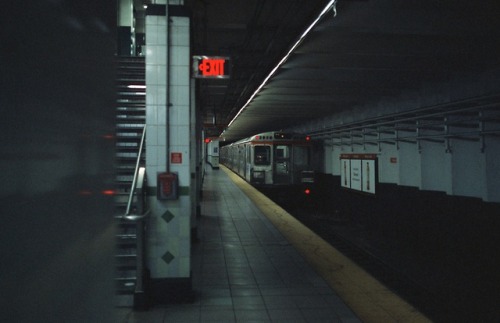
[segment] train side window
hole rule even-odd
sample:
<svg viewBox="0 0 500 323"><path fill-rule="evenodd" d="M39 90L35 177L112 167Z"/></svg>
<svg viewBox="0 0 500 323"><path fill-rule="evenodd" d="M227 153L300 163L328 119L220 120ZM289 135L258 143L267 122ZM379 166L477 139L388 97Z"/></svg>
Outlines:
<svg viewBox="0 0 500 323"><path fill-rule="evenodd" d="M269 165L270 163L270 147L268 146L255 146L254 155L255 153L255 162L254 160L255 165Z"/></svg>

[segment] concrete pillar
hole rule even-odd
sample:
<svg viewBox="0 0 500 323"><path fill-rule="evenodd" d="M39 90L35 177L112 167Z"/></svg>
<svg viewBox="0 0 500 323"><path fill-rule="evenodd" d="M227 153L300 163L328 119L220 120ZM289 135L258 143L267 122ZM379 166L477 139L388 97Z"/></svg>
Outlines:
<svg viewBox="0 0 500 323"><path fill-rule="evenodd" d="M169 14L171 6L159 5L149 5L146 15L146 123L147 129L146 152L146 164L150 203L152 211L147 240L148 258L147 262L151 273L151 291L154 303L163 303L191 296L191 230L192 198L190 193L192 189L191 166L191 120L190 47L189 29L190 19L186 16L174 16L180 11L173 8L173 14ZM168 200L158 200L157 195L157 175L166 171L178 174L179 194L178 199Z"/></svg>

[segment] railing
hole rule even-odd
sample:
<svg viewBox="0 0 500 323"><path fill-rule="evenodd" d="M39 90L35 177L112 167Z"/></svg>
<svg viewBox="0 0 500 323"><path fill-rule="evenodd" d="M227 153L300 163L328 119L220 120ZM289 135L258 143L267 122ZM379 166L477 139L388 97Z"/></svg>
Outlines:
<svg viewBox="0 0 500 323"><path fill-rule="evenodd" d="M146 221L150 214L150 210L147 206L146 197L146 171L145 167L139 167L144 143L145 139L146 127L144 127L139 147L135 169L128 200L127 207L125 213L122 217L123 220L137 223L136 224L136 282L134 296L134 308L142 310L147 308L147 298L145 289L146 281L145 251L145 241ZM136 202L135 213L132 213L132 205L134 198L134 194L136 198Z"/></svg>
<svg viewBox="0 0 500 323"><path fill-rule="evenodd" d="M331 146L378 145L382 143L399 145L400 142L414 143L420 145L420 141L428 141L445 143L447 152L451 152L450 139L460 140L479 141L481 146L481 153L485 148L484 140L485 136L500 136L499 94L493 95L454 102L387 115L379 116L369 119L304 131L314 138L330 140Z"/></svg>

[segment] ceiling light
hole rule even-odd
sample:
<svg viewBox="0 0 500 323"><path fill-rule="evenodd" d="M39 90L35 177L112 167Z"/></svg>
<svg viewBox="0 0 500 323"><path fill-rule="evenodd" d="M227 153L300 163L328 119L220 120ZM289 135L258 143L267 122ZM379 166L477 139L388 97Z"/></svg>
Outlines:
<svg viewBox="0 0 500 323"><path fill-rule="evenodd" d="M251 102L254 98L267 83L277 70L285 63L288 58L296 48L300 45L303 40L309 33L319 22L328 11L336 4L337 0L331 0L325 7L317 17L311 24L303 33L297 41L275 67L271 71L254 93L253 93L249 99L245 104L238 112L228 125L227 128L229 128L232 124L247 107Z"/></svg>

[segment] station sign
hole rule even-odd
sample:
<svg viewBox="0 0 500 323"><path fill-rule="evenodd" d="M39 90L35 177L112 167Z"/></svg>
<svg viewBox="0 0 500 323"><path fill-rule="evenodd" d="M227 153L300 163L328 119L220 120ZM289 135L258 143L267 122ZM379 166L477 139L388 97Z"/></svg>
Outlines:
<svg viewBox="0 0 500 323"><path fill-rule="evenodd" d="M230 76L231 68L230 59L229 57L213 56L205 56L197 55L193 56L192 65L192 73L194 78L213 79L228 79Z"/></svg>

